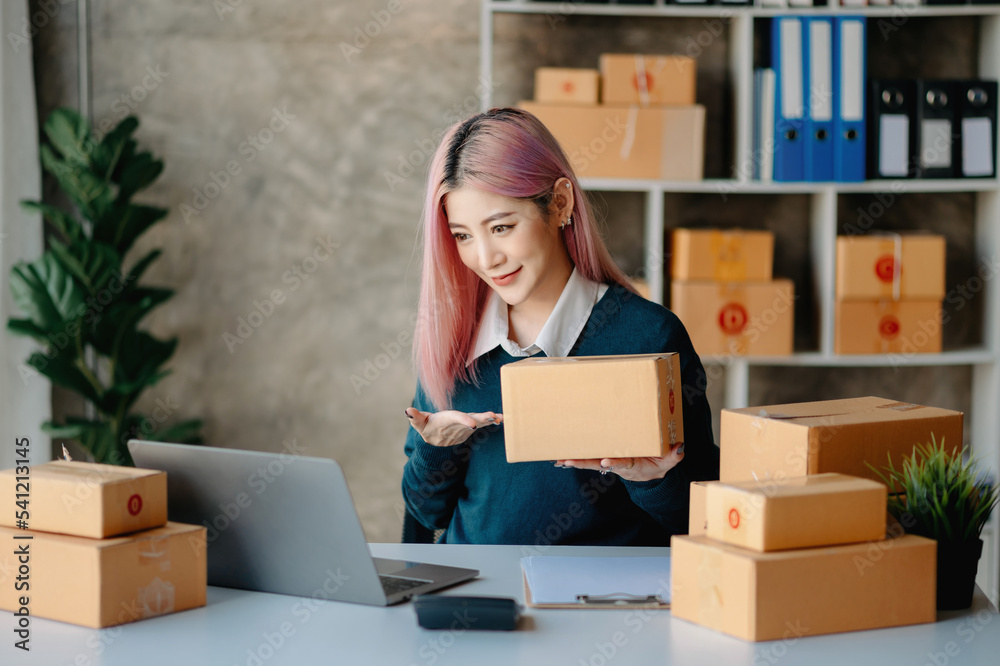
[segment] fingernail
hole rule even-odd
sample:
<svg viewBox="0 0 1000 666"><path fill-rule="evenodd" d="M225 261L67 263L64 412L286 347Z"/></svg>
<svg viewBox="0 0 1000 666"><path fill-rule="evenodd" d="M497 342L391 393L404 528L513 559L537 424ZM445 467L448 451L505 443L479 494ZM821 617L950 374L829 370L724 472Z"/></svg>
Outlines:
<svg viewBox="0 0 1000 666"><path fill-rule="evenodd" d="M404 413L407 417L408 418L412 420L414 418L405 410L404 409Z"/></svg>
<svg viewBox="0 0 1000 666"><path fill-rule="evenodd" d="M470 426L470 430L476 430L476 427L474 426Z"/></svg>
<svg viewBox="0 0 1000 666"><path fill-rule="evenodd" d="M684 444L682 443L677 449L677 453L681 455L684 453Z"/></svg>

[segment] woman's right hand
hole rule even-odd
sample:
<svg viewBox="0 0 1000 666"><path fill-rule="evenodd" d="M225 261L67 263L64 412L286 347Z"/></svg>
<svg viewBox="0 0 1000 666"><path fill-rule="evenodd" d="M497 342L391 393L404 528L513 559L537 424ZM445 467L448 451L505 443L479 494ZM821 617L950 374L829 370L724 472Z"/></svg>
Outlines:
<svg viewBox="0 0 1000 666"><path fill-rule="evenodd" d="M502 423L503 415L492 412L476 413L467 413L453 410L443 411L435 413L424 412L410 406L404 411L409 419L412 427L418 432L425 442L433 446L442 447L455 446L464 442L479 428Z"/></svg>

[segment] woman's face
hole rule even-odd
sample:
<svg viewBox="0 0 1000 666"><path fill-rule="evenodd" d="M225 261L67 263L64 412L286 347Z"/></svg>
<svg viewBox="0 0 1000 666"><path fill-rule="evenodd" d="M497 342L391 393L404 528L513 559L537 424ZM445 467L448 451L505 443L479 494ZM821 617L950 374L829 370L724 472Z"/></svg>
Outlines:
<svg viewBox="0 0 1000 666"><path fill-rule="evenodd" d="M535 203L486 192L470 186L464 186L447 194L444 206L456 246L463 263L483 279L508 305L517 306L534 297L558 298L572 269L559 226L561 212L554 212L551 222L547 222Z"/></svg>

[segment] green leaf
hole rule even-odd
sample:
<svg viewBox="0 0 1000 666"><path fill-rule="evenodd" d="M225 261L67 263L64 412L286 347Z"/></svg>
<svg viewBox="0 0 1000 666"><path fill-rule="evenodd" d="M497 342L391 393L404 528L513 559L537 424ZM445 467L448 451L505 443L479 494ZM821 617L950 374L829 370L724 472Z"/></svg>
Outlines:
<svg viewBox="0 0 1000 666"><path fill-rule="evenodd" d="M80 240L84 238L84 233L82 225L70 214L54 206L40 202L24 200L20 202L22 207L27 210L40 212L62 235L68 242L72 242Z"/></svg>
<svg viewBox="0 0 1000 666"><path fill-rule="evenodd" d="M119 186L118 201L124 202L131 198L135 193L151 185L159 176L163 169L162 161L157 160L148 152L143 152L134 155L122 171Z"/></svg>
<svg viewBox="0 0 1000 666"><path fill-rule="evenodd" d="M77 357L67 348L64 353L60 353L50 358L43 354L37 352L32 354L26 362L57 385L71 389L96 404L101 400L101 393L80 369L83 360Z"/></svg>
<svg viewBox="0 0 1000 666"><path fill-rule="evenodd" d="M83 165L89 164L89 157L88 144L90 140L90 133L85 119L73 109L67 108L59 108L52 112L43 126L43 130L50 143L59 151L67 162Z"/></svg>
<svg viewBox="0 0 1000 666"><path fill-rule="evenodd" d="M150 227L168 214L166 209L142 205L123 204L119 202L114 204L104 216L95 220L93 234L95 239L112 246L121 256L125 256L137 238L141 235Z"/></svg>
<svg viewBox="0 0 1000 666"><path fill-rule="evenodd" d="M107 283L121 265L121 258L113 248L100 242L79 242L66 246L53 239L50 243L52 251L67 270L71 272L91 296L95 296Z"/></svg>
<svg viewBox="0 0 1000 666"><path fill-rule="evenodd" d="M112 191L108 183L96 176L88 167L59 160L47 145L41 145L39 150L43 165L48 172L55 176L64 191L88 219L95 220L107 213L114 200Z"/></svg>
<svg viewBox="0 0 1000 666"><path fill-rule="evenodd" d="M92 159L93 169L106 180L111 181L114 172L123 156L131 157L125 153L132 134L137 128L139 123L137 118L133 116L128 116L115 127L107 133L93 151Z"/></svg>
<svg viewBox="0 0 1000 666"><path fill-rule="evenodd" d="M141 277L150 264L162 254L162 250L155 249L136 262L128 271L128 282L134 286L137 282Z"/></svg>
<svg viewBox="0 0 1000 666"><path fill-rule="evenodd" d="M163 365L174 353L177 343L176 339L161 341L149 334L141 331L136 331L125 339L119 351L117 361L115 383L130 383L139 381L145 378L151 378L157 373L159 366Z"/></svg>
<svg viewBox="0 0 1000 666"><path fill-rule="evenodd" d="M13 267L10 278L11 291L16 305L36 327L48 333L65 332L67 323L81 316L85 309L84 294L75 282L69 272L63 267L52 253L46 253L32 263L20 262Z"/></svg>
<svg viewBox="0 0 1000 666"><path fill-rule="evenodd" d="M88 340L98 352L111 357L122 344L122 338L130 331L136 327L149 312L174 294L173 290L145 287L127 287L114 303L108 306L93 323L88 336ZM130 285L135 283L130 281Z"/></svg>
<svg viewBox="0 0 1000 666"><path fill-rule="evenodd" d="M203 441L200 435L200 431L204 424L202 420L198 419L193 419L176 423L170 426L155 431L152 436L157 441L190 444L201 444Z"/></svg>
<svg viewBox="0 0 1000 666"><path fill-rule="evenodd" d="M10 318L7 323L8 330L15 334L33 337L38 341L46 345L50 344L50 340L46 337L46 333L31 321L26 319L16 319Z"/></svg>

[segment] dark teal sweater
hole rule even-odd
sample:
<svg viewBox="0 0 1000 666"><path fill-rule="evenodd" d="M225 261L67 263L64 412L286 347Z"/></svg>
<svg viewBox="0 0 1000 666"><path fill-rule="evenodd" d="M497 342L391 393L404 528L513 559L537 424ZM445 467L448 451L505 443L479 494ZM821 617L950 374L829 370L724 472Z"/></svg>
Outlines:
<svg viewBox="0 0 1000 666"><path fill-rule="evenodd" d="M411 427L404 447L409 460L404 468L402 491L408 509L426 528L445 529L443 543L546 545L557 544L602 545L669 545L669 536L688 532L689 488L690 481L719 479L719 451L713 440L710 409L705 397L706 375L683 324L672 312L613 284L596 304L570 356L679 352L682 372L685 458L660 480L631 483L612 473L603 476L597 471L553 467L552 462L506 463L503 424L479 429L465 443L452 447L432 447ZM466 412L501 412L500 367L516 360L499 346L478 359L479 387L460 382L451 408ZM422 411L437 412L418 383L413 406Z"/></svg>

